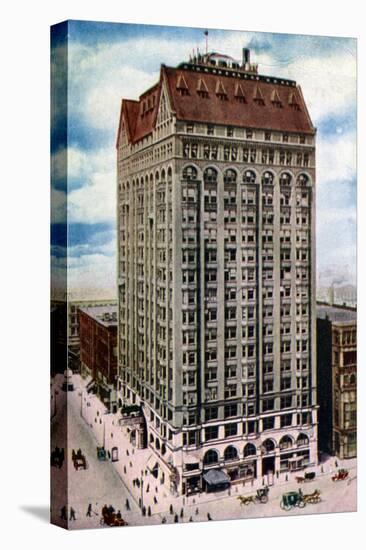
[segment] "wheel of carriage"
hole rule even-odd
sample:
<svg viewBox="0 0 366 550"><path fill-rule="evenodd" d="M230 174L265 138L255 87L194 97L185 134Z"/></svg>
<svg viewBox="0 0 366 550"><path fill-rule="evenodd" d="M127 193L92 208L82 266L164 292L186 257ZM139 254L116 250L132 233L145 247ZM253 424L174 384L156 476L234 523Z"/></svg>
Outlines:
<svg viewBox="0 0 366 550"><path fill-rule="evenodd" d="M292 505L288 504L290 503L285 503L282 501L281 500L280 506L283 510L288 511L292 508Z"/></svg>
<svg viewBox="0 0 366 550"><path fill-rule="evenodd" d="M303 500L299 500L298 503L298 507L300 508L304 508L306 506L306 502Z"/></svg>
<svg viewBox="0 0 366 550"><path fill-rule="evenodd" d="M262 495L260 498L260 502L263 503L267 503L268 501L268 495Z"/></svg>

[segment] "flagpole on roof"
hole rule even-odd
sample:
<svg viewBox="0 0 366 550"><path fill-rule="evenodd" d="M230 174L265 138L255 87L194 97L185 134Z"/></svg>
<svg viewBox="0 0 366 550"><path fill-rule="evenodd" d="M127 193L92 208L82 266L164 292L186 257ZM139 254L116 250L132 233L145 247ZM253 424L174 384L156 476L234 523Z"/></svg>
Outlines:
<svg viewBox="0 0 366 550"><path fill-rule="evenodd" d="M206 38L206 56L208 52L208 30L205 30L204 34Z"/></svg>

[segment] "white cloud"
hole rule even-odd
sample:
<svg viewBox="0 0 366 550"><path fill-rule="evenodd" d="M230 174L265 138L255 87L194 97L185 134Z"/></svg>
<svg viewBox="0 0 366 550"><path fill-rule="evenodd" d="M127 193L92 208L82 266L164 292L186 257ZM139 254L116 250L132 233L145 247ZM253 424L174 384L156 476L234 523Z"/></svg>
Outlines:
<svg viewBox="0 0 366 550"><path fill-rule="evenodd" d="M317 180L320 185L328 182L341 181L354 178L356 175L356 155L357 151L356 142L356 136L354 132L349 132L345 134L337 134L331 138L326 139L324 138L317 140Z"/></svg>
<svg viewBox="0 0 366 550"><path fill-rule="evenodd" d="M88 184L78 189L71 191L68 195L68 219L69 223L92 223L115 222L116 214L116 176L113 170L108 172L97 172L89 176Z"/></svg>
<svg viewBox="0 0 366 550"><path fill-rule="evenodd" d="M66 193L55 189L51 187L51 224L61 224L66 223L66 217L67 197Z"/></svg>
<svg viewBox="0 0 366 550"><path fill-rule="evenodd" d="M89 46L72 43L69 49L69 81L70 85L69 106L73 114L81 119L91 132L107 131L110 138L116 136L121 98L137 99L139 95L158 80L160 63L174 66L187 59L195 44L182 33L176 35L175 39L143 37L105 45ZM291 51L280 50L273 35L229 31L209 34L209 49L224 52L240 60L243 47L255 36L262 38L273 48L252 56L252 62L259 63L259 73L294 79L300 84L314 125L319 125L322 119L331 116L342 117L354 109L356 98L356 63L351 52L338 46L337 51L312 48L311 38L298 36ZM68 150L68 161L69 177L82 181L83 187L70 191L68 199L69 221L88 223L114 221L116 213L115 199L116 195L115 150L111 146L86 153L74 147ZM355 208L330 209L328 204L318 202L317 216L318 232L318 257L323 267L329 263L354 262L355 254ZM329 193L341 193L340 186L331 187L333 183L353 179L356 174L356 141L354 131L345 133L339 126L334 136L318 138L317 147L317 184L324 189L329 185ZM76 280L93 279L93 270L105 269L107 273L114 272L114 261L102 255L86 255L71 269ZM63 160L61 154L55 166L56 172ZM106 247L110 253L116 243L109 243ZM202 33L202 43L198 45L204 52L204 38Z"/></svg>

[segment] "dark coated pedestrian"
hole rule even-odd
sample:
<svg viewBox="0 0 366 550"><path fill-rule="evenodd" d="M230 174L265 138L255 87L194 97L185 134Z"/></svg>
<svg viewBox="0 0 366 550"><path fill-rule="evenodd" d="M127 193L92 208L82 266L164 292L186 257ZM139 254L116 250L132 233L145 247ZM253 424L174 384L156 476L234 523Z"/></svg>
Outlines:
<svg viewBox="0 0 366 550"><path fill-rule="evenodd" d="M189 522L193 522L193 517L191 516L190 515Z"/></svg>
<svg viewBox="0 0 366 550"><path fill-rule="evenodd" d="M69 518L71 522L72 520L75 521L76 519L76 513L75 511L71 506L70 511L70 516Z"/></svg>
<svg viewBox="0 0 366 550"><path fill-rule="evenodd" d="M210 522L212 519L212 518L209 512L207 514L207 518Z"/></svg>
<svg viewBox="0 0 366 550"><path fill-rule="evenodd" d="M146 516L146 508L144 505L142 508L142 515L145 516Z"/></svg>
<svg viewBox="0 0 366 550"><path fill-rule="evenodd" d="M151 517L151 508L152 507L148 506L148 511L147 512L149 517Z"/></svg>
<svg viewBox="0 0 366 550"><path fill-rule="evenodd" d="M93 504L89 503L86 514L86 517L91 517L92 513L92 505Z"/></svg>
<svg viewBox="0 0 366 550"><path fill-rule="evenodd" d="M126 510L130 511L128 510L130 510L130 506L128 498L126 498L125 504Z"/></svg>
<svg viewBox="0 0 366 550"><path fill-rule="evenodd" d="M66 506L63 506L61 509L61 513L60 515L61 519L67 520L67 510Z"/></svg>
<svg viewBox="0 0 366 550"><path fill-rule="evenodd" d="M167 521L165 515L162 519L162 524L165 524Z"/></svg>
<svg viewBox="0 0 366 550"><path fill-rule="evenodd" d="M184 516L184 509L182 508L180 512L180 517L183 518Z"/></svg>
<svg viewBox="0 0 366 550"><path fill-rule="evenodd" d="M170 515L171 514L173 514L174 510L173 509L173 505L171 504L169 508Z"/></svg>
<svg viewBox="0 0 366 550"><path fill-rule="evenodd" d="M199 511L198 506L195 511L195 514L198 515L199 513Z"/></svg>
<svg viewBox="0 0 366 550"><path fill-rule="evenodd" d="M179 519L178 514L175 514L174 518L174 522L177 523L179 522Z"/></svg>

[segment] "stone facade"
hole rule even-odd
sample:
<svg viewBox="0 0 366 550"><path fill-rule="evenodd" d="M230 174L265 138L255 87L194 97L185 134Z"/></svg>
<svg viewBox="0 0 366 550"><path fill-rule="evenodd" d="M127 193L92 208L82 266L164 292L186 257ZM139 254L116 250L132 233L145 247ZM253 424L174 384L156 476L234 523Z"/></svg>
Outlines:
<svg viewBox="0 0 366 550"><path fill-rule="evenodd" d="M117 144L118 166L118 230L119 368L121 397L124 402L142 404L147 424L149 446L173 471L177 491L191 493L204 487L202 473L211 467L225 470L233 483L317 463L317 435L315 323L315 134L297 83L258 76L259 84L252 83L257 74L255 66L247 65L224 70L213 68L208 57L174 69L162 67L159 83L141 96L139 102L123 102ZM214 102L205 122L201 120L200 105L209 100ZM183 118L189 107L193 113L196 107L197 119Z"/></svg>

